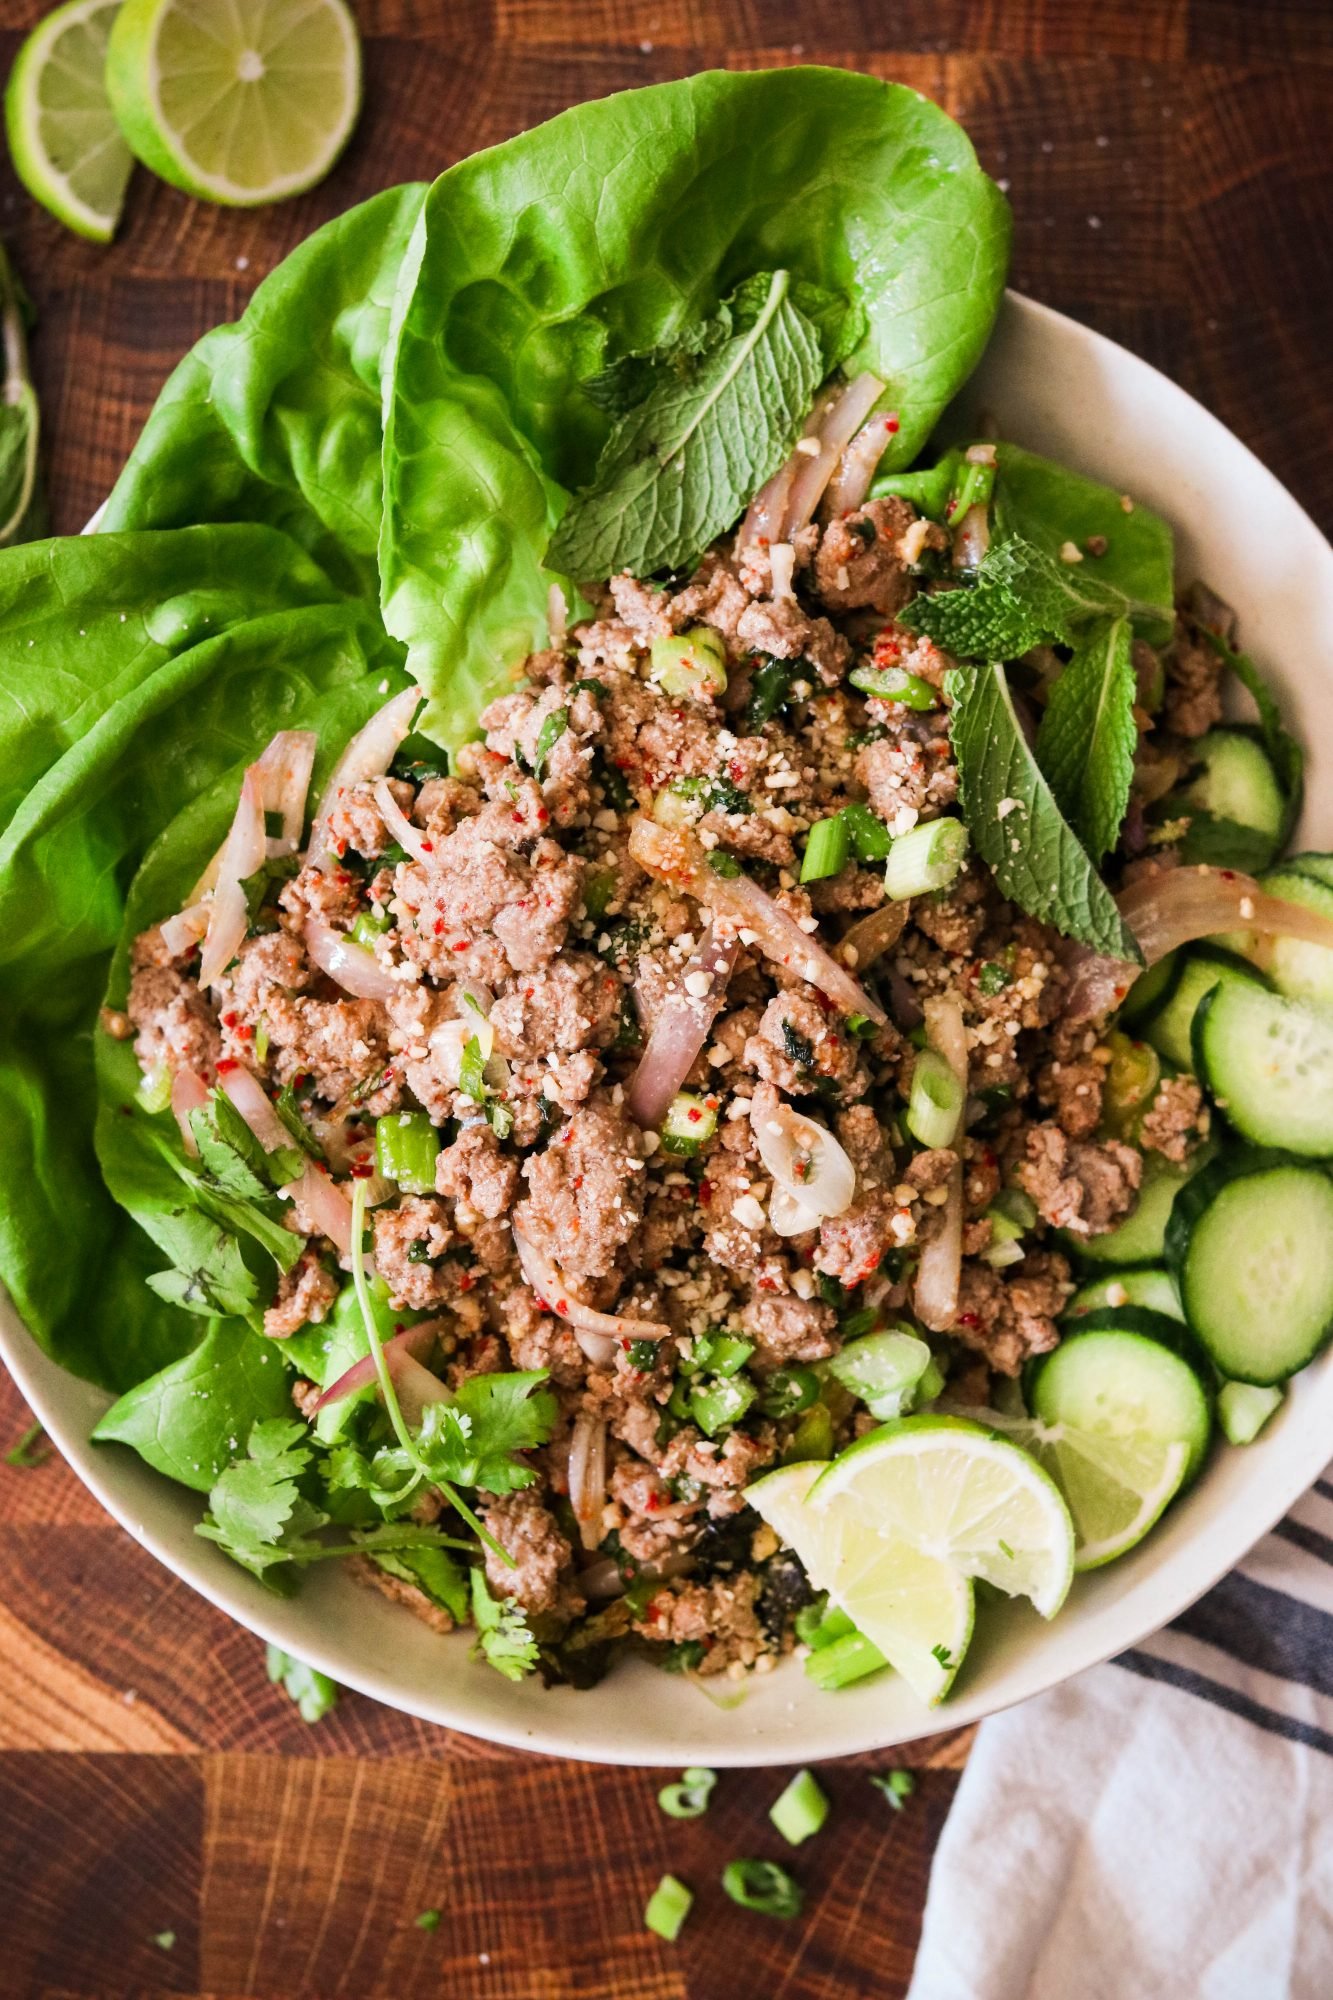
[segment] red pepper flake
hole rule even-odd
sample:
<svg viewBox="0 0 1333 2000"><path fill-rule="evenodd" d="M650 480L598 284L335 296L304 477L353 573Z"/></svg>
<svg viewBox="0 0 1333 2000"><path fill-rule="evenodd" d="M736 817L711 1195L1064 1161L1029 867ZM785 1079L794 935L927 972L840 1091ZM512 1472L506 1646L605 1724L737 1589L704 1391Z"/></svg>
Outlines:
<svg viewBox="0 0 1333 2000"><path fill-rule="evenodd" d="M885 414L884 423L886 431L889 435L896 435L900 428L900 420L898 414L894 412Z"/></svg>
<svg viewBox="0 0 1333 2000"><path fill-rule="evenodd" d="M581 1174L576 1176L572 1179L571 1186L575 1192L580 1191L585 1177Z"/></svg>
<svg viewBox="0 0 1333 2000"><path fill-rule="evenodd" d="M419 843L423 852L434 852L434 843L428 839L424 838Z"/></svg>
<svg viewBox="0 0 1333 2000"><path fill-rule="evenodd" d="M690 1122L701 1122L703 1114L699 1108L691 1107L688 1112L687 1116Z"/></svg>
<svg viewBox="0 0 1333 2000"><path fill-rule="evenodd" d="M959 1315L955 1324L973 1329L980 1329L981 1322L977 1314L970 1312Z"/></svg>
<svg viewBox="0 0 1333 2000"><path fill-rule="evenodd" d="M442 935L445 929L444 919L441 917L435 920L432 927L434 935L438 936Z"/></svg>
<svg viewBox="0 0 1333 2000"><path fill-rule="evenodd" d="M710 1203L713 1191L712 1183L706 1179L699 1181L698 1194L700 1205L706 1205Z"/></svg>
<svg viewBox="0 0 1333 2000"><path fill-rule="evenodd" d="M468 941L465 939L461 939L453 943L451 949L456 952L465 952L468 948Z"/></svg>
<svg viewBox="0 0 1333 2000"><path fill-rule="evenodd" d="M654 1492L649 1492L644 1499L644 1512L653 1513L659 1511L662 1503L660 1497Z"/></svg>
<svg viewBox="0 0 1333 2000"><path fill-rule="evenodd" d="M473 1289L476 1281L472 1273L464 1272L459 1275L458 1282L458 1288L460 1292L465 1294Z"/></svg>
<svg viewBox="0 0 1333 2000"><path fill-rule="evenodd" d="M549 813L545 807L539 807L536 814L538 824L546 824L550 817Z"/></svg>
<svg viewBox="0 0 1333 2000"><path fill-rule="evenodd" d="M240 1067L239 1063L236 1059L224 1058L217 1062L216 1067L218 1074L228 1073Z"/></svg>
<svg viewBox="0 0 1333 2000"><path fill-rule="evenodd" d="M369 1163L357 1162L352 1165L350 1170L352 1177L359 1179L367 1179L372 1176L373 1168Z"/></svg>

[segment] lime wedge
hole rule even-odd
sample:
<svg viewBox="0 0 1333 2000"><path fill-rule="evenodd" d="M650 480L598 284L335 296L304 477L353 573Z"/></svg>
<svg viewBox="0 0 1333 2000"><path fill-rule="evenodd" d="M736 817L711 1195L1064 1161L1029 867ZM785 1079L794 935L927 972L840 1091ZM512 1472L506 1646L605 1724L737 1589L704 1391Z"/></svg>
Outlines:
<svg viewBox="0 0 1333 2000"><path fill-rule="evenodd" d="M1063 1494L1075 1526L1075 1571L1082 1572L1096 1568L1127 1552L1143 1539L1181 1488L1191 1467L1189 1444L1141 1433L1118 1435L1051 1423L995 1417L989 1418L1047 1470Z"/></svg>
<svg viewBox="0 0 1333 2000"><path fill-rule="evenodd" d="M77 234L102 243L112 240L134 159L116 124L104 82L108 41L120 0L71 0L42 21L21 46L5 91L5 120L10 151L20 179L39 203Z"/></svg>
<svg viewBox="0 0 1333 2000"><path fill-rule="evenodd" d="M841 1504L826 1508L807 1503L807 1497L825 1470L820 1464L800 1463L769 1474L746 1489L746 1499L800 1558L812 1582L846 1612L920 1698L933 1706L947 1693L964 1658L973 1630L974 1608L972 1584L957 1568L925 1553L895 1534L881 1535L857 1517L857 1509Z"/></svg>
<svg viewBox="0 0 1333 2000"><path fill-rule="evenodd" d="M133 152L158 175L197 198L246 207L273 202L306 190L325 175L350 136L361 102L361 58L357 29L344 0L124 0L109 43L106 80L116 117Z"/></svg>

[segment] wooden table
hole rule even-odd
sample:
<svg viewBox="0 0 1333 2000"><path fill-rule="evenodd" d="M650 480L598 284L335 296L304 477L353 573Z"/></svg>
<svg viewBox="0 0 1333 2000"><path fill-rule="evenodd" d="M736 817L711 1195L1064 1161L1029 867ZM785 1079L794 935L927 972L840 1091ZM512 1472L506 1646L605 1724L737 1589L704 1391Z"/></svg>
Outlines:
<svg viewBox="0 0 1333 2000"><path fill-rule="evenodd" d="M947 1736L904 1755L923 1775L907 1809L894 1815L866 1779L893 1757L829 1768L834 1820L796 1865L810 1892L805 1918L787 1926L734 1911L715 1884L726 1858L779 1850L765 1817L779 1774L725 1777L707 1819L680 1825L656 1810L660 1774L606 1771L498 1753L349 1696L314 1729L266 1682L260 1645L154 1565L53 1458L35 1470L0 1473L0 1995L57 2000L170 1995L488 2000L836 2000L902 1994L911 1968L929 1864L967 1741ZM1333 523L1333 372L1327 362L1333 287L1333 9L1313 0L740 0L359 0L367 42L367 105L353 146L328 183L303 200L257 215L203 208L141 175L114 248L84 245L33 208L4 168L0 221L42 315L36 343L57 528L75 531L109 487L168 369L197 334L238 312L255 283L321 220L396 179L429 174L584 97L709 66L826 59L910 82L962 119L1017 210L1014 283L1141 351L1197 395L1261 455L1327 527ZM640 1929L645 1892L669 1866L701 1892L696 1917L674 1949ZM44 11L41 0L0 0L0 57ZM0 1451L22 1432L26 1413L8 1384L0 1393ZM433 1934L412 1922L427 1907L444 1912Z"/></svg>

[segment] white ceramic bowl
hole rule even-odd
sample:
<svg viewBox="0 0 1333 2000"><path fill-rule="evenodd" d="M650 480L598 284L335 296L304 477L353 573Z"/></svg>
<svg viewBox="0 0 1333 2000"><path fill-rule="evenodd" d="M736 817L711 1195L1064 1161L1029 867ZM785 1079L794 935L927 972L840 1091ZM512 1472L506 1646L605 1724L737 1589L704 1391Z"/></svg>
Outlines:
<svg viewBox="0 0 1333 2000"><path fill-rule="evenodd" d="M413 1714L503 1744L597 1761L632 1764L733 1766L809 1760L882 1747L974 1720L1031 1696L1134 1644L1173 1618L1234 1565L1324 1468L1333 1438L1333 1354L1294 1383L1287 1405L1255 1446L1221 1451L1201 1482L1134 1554L1076 1583L1065 1609L1049 1627L1024 1605L986 1605L955 1699L929 1712L891 1675L830 1695L814 1689L794 1661L750 1684L739 1703L712 1702L693 1684L632 1661L590 1692L511 1684L470 1657L467 1637L441 1640L412 1617L330 1569L306 1576L294 1601L278 1600L193 1532L201 1503L119 1447L93 1447L87 1438L108 1399L43 1356L0 1293L0 1352L50 1436L111 1514L164 1564L232 1617L348 1685ZM1278 482L1204 409L1144 362L1059 314L1010 294L985 361L964 397L970 411L994 413L1006 436L1112 483L1161 511L1178 529L1180 578L1204 575L1239 612L1245 641L1274 676L1312 765L1303 843L1333 847L1333 748L1318 725L1320 707L1333 699L1333 550Z"/></svg>

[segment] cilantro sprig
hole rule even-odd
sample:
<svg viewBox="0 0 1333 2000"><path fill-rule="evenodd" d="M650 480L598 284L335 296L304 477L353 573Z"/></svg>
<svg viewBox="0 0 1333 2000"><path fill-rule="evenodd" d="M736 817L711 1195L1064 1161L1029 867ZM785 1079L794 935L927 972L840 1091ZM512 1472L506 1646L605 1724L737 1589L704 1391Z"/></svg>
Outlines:
<svg viewBox="0 0 1333 2000"><path fill-rule="evenodd" d="M510 1601L495 1598L488 1587L482 1569L474 1568L471 1573L472 1611L478 1634L478 1649L490 1664L507 1679L517 1682L535 1670L539 1661L538 1643L519 1607Z"/></svg>

